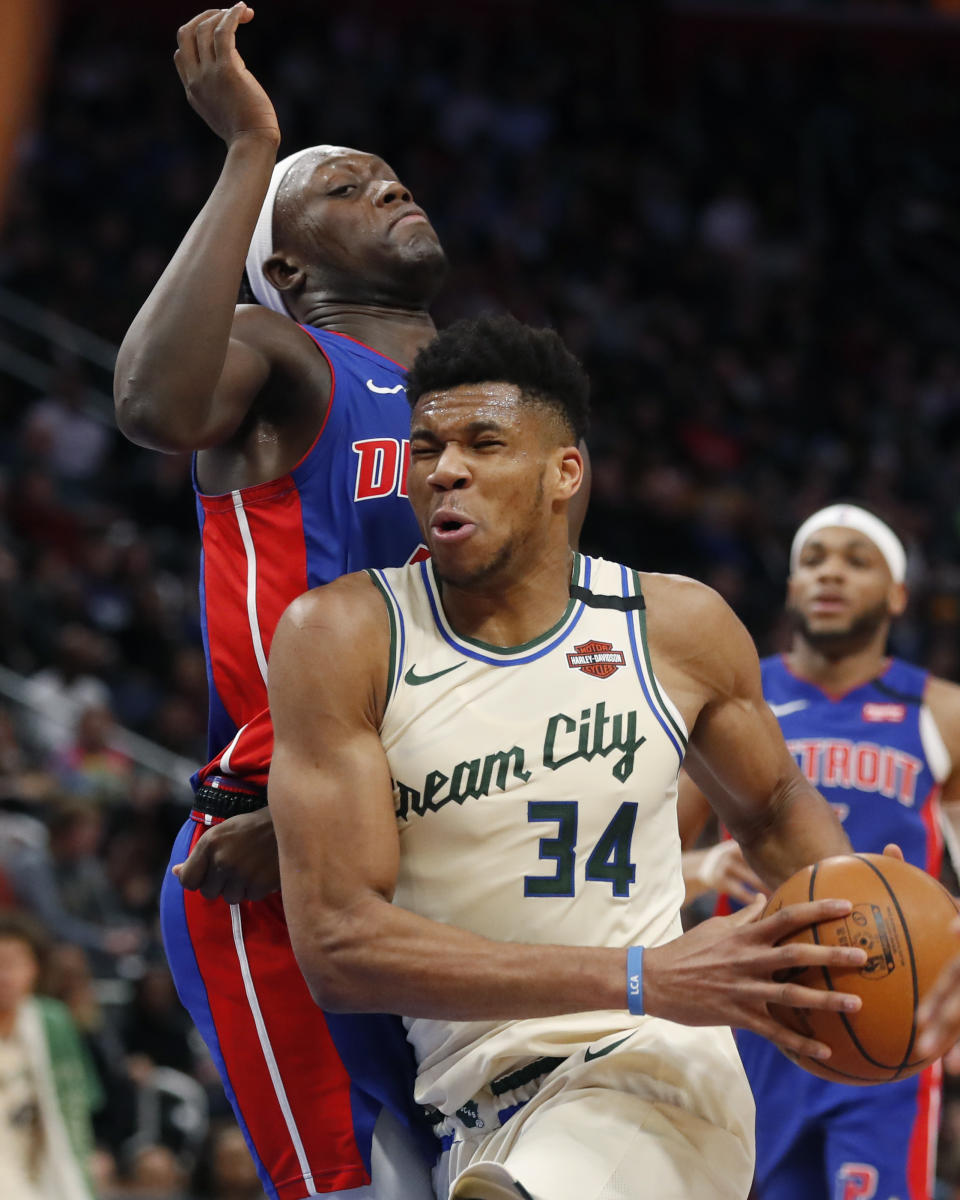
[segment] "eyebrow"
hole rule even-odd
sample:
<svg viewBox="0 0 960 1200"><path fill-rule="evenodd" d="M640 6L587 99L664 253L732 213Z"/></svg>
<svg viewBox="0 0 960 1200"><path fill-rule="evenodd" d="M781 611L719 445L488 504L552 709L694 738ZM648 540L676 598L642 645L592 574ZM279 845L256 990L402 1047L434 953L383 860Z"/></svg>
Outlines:
<svg viewBox="0 0 960 1200"><path fill-rule="evenodd" d="M491 419L478 419L466 425L465 432L469 435L475 435L486 432L492 432L501 433L505 431L505 426ZM437 440L437 434L431 430L420 427L411 429L411 439L421 438Z"/></svg>

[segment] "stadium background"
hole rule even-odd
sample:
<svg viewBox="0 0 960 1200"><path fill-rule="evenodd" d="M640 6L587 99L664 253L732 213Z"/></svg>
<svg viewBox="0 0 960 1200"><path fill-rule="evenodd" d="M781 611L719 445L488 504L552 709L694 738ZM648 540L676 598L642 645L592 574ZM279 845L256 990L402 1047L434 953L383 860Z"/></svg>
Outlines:
<svg viewBox="0 0 960 1200"><path fill-rule="evenodd" d="M523 2L318 5L307 0L263 0L240 48L277 105L286 152L320 140L374 149L395 166L434 220L454 267L437 311L438 324L494 307L558 328L593 378L593 494L583 548L650 568L702 577L728 598L766 653L783 644L782 601L789 537L803 515L839 494L863 498L898 526L910 548L912 608L895 630L895 650L949 678L960 678L960 140L960 25L949 3L668 3L597 0L592 6ZM256 1198L258 1194L214 1075L174 996L159 947L155 908L159 877L187 798L182 779L204 755L205 679L195 603L198 545L187 458L138 451L113 431L109 398L112 351L208 192L222 163L222 147L187 106L171 62L176 27L195 11L181 2L146 8L92 1L61 5L45 89L21 142L0 247L0 889L41 914L58 943L48 987L71 1004L107 1085L108 1103L97 1119L102 1196ZM947 1093L937 1200L960 1198L960 1099Z"/></svg>

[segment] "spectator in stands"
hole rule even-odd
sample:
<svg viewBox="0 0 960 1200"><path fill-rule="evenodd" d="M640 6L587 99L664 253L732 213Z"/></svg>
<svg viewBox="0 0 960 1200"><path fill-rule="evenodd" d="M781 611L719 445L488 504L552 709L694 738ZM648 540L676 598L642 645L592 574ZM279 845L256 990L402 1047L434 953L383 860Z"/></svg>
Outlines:
<svg viewBox="0 0 960 1200"><path fill-rule="evenodd" d="M0 869L17 904L35 916L54 937L83 947L91 953L99 974L112 973L116 958L136 951L142 944L142 932L113 909L102 880L95 880L96 871L77 866L79 860L87 858L88 820L82 809L78 811L76 804L64 803L54 820L57 831L53 839L41 822L25 815L0 813ZM75 900L89 915L77 915L69 910L61 893L58 875L76 890ZM118 923L112 926L101 923L104 910L113 911Z"/></svg>
<svg viewBox="0 0 960 1200"><path fill-rule="evenodd" d="M119 732L115 716L109 703L89 704L82 709L74 727L72 741L59 753L53 764L65 789L72 795L84 797L90 804L111 804L130 799L135 780L134 764L129 755L117 748Z"/></svg>
<svg viewBox="0 0 960 1200"><path fill-rule="evenodd" d="M87 383L80 362L69 360L60 364L53 378L49 394L35 403L27 412L24 423L24 434L30 445L44 447L46 460L53 473L62 480L81 484L91 479L100 470L110 446L113 431L102 419L98 419L88 411L85 390Z"/></svg>
<svg viewBox="0 0 960 1200"><path fill-rule="evenodd" d="M100 675L105 665L105 650L101 638L83 625L71 623L60 630L55 661L32 676L28 682L26 699L32 713L28 735L39 750L51 756L69 745L77 721L84 710L97 706L110 706L110 690Z"/></svg>
<svg viewBox="0 0 960 1200"><path fill-rule="evenodd" d="M24 915L4 911L0 913L0 1195L6 1200L92 1200L92 1190L85 1170L93 1146L91 1116L102 1100L100 1085L67 1009L57 1001L36 995L45 949L43 936Z"/></svg>

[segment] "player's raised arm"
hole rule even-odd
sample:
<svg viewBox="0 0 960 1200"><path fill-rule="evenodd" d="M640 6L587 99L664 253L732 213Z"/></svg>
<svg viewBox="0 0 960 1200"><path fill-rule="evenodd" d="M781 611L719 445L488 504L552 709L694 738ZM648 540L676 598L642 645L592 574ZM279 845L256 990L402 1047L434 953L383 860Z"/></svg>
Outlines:
<svg viewBox="0 0 960 1200"><path fill-rule="evenodd" d="M235 431L271 374L271 363L258 325L285 321L280 315L257 309L235 330L235 306L250 241L271 177L281 136L273 107L262 87L246 68L235 46L236 29L253 18L253 10L242 2L229 9L207 9L179 29L175 63L191 105L227 145L226 161L214 190L132 324L121 345L115 372L115 405L119 427L132 440L165 452L200 449L220 443Z"/></svg>
<svg viewBox="0 0 960 1200"><path fill-rule="evenodd" d="M684 637L689 673L701 681L706 698L693 728L684 765L690 776L710 800L724 825L742 846L747 861L768 886L775 887L802 866L831 855L850 853L850 844L829 804L804 778L787 747L777 721L763 698L758 658L750 636L725 602L709 589L691 581L660 578L652 584L650 631L663 653L670 654L671 639Z"/></svg>

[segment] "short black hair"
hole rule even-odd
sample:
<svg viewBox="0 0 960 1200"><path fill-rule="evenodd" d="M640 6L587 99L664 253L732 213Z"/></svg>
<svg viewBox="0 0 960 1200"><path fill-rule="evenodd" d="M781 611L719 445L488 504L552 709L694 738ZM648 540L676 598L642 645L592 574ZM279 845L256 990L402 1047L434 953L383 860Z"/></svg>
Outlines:
<svg viewBox="0 0 960 1200"><path fill-rule="evenodd" d="M589 423L589 380L580 364L553 329L529 327L508 314L460 320L452 324L419 352L407 375L407 397L412 409L423 394L475 383L502 382L515 385L525 398L548 407L558 415L576 442L585 437Z"/></svg>

